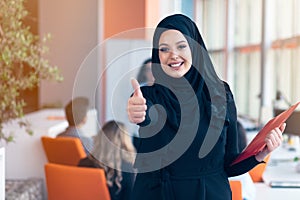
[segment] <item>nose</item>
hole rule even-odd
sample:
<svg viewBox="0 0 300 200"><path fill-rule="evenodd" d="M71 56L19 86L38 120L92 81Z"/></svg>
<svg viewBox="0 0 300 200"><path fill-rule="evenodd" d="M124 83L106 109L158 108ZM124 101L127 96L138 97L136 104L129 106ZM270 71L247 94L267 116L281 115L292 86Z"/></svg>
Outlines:
<svg viewBox="0 0 300 200"><path fill-rule="evenodd" d="M175 60L179 58L179 56L177 52L176 51L172 51L171 54L171 58Z"/></svg>

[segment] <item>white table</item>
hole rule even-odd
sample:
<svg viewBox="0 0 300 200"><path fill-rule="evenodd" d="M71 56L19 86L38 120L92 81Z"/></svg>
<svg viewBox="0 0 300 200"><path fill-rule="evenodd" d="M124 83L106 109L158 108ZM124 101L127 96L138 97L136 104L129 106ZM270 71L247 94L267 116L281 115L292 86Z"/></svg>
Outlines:
<svg viewBox="0 0 300 200"><path fill-rule="evenodd" d="M270 184L270 182L275 181L292 181L299 182L300 184L300 173L296 171L296 167L299 163L299 161L294 161L295 156L296 157L300 158L300 151L289 151L288 148L283 148L281 147L277 149L271 154L270 160L263 175L263 179L266 184Z"/></svg>
<svg viewBox="0 0 300 200"><path fill-rule="evenodd" d="M46 110L42 110L28 114L24 118L31 123L31 127L34 133L33 135L27 134L24 128L20 128L18 124L18 120L15 120L10 123L4 125L4 131L14 133L15 141L10 143L4 144L5 148L6 156L6 179L24 179L34 177L44 177L44 165L47 161L41 142L40 138L44 135L53 135L57 134L65 129L69 125L64 119L60 120L48 120L47 117L52 116L64 116L63 110L51 109Z"/></svg>
<svg viewBox="0 0 300 200"><path fill-rule="evenodd" d="M270 182L275 181L295 181L300 182L300 173L297 172L295 167L296 167L297 162L293 161L294 158L300 156L300 151L289 151L287 147L280 147L274 151L271 155L270 160L263 175L263 179L264 183L256 183L256 194L257 200L283 200L281 199L288 200L300 200L300 188L273 188L269 186Z"/></svg>
<svg viewBox="0 0 300 200"><path fill-rule="evenodd" d="M300 198L300 189L292 188L272 188L267 185L268 184L262 183L255 183L256 191L256 200L299 200Z"/></svg>
<svg viewBox="0 0 300 200"><path fill-rule="evenodd" d="M28 135L24 128L20 128L18 124L18 120L15 120L10 123L4 124L4 131L14 133L15 137L15 142L11 143L1 143L5 148L5 179L20 179L37 178L41 178L45 181L44 170L44 166L47 161L42 145L40 137L46 135L54 138L58 133L63 131L68 127L68 123L65 119L64 109L44 109L26 115L23 117L31 123L31 127L34 133L33 135ZM89 131L89 136L97 133L96 128L97 122L96 113L95 109L88 112L88 121L84 129Z"/></svg>

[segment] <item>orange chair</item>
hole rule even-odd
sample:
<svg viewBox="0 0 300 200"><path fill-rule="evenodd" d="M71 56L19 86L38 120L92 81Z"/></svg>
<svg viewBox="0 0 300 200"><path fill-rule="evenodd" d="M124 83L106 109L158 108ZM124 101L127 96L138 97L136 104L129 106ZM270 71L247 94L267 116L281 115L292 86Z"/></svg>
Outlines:
<svg viewBox="0 0 300 200"><path fill-rule="evenodd" d="M86 154L79 138L65 137L59 137L55 138L44 136L42 136L41 139L46 156L48 160L48 162L52 163L70 165L77 166L79 160L87 156L86 155Z"/></svg>
<svg viewBox="0 0 300 200"><path fill-rule="evenodd" d="M48 200L111 200L110 196L106 181L105 173L103 169L95 168L91 168L72 166L63 165L50 163L45 164L45 173L47 190L48 196Z"/></svg>
<svg viewBox="0 0 300 200"><path fill-rule="evenodd" d="M249 172L250 175L254 183L255 182L263 182L262 176L264 172L268 162L270 158L270 154L263 160L267 163L261 164L260 164L256 166L252 169Z"/></svg>
<svg viewBox="0 0 300 200"><path fill-rule="evenodd" d="M232 192L232 200L242 200L242 186L240 181L236 180L231 180L229 181Z"/></svg>

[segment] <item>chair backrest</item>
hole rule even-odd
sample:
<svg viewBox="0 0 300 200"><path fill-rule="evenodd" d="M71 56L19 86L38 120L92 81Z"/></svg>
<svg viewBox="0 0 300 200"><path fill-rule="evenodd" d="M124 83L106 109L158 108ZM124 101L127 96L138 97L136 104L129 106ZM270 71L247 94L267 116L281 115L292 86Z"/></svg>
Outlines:
<svg viewBox="0 0 300 200"><path fill-rule="evenodd" d="M84 199L93 200L111 200L108 188L106 183L106 179L104 170L99 168L91 168L72 166L63 165L59 164L47 163L45 166L45 173L47 189L48 196L48 200L86 200Z"/></svg>
<svg viewBox="0 0 300 200"><path fill-rule="evenodd" d="M265 157L264 161L266 162L262 164L260 164L256 166L252 169L249 172L250 175L254 183L255 182L263 182L263 181L262 177L265 170L268 162L270 158L270 153L269 155Z"/></svg>
<svg viewBox="0 0 300 200"><path fill-rule="evenodd" d="M79 138L67 137L59 137L55 138L44 136L42 136L41 139L46 156L48 160L48 162L53 163L60 164L71 165L75 166L78 165L79 160L87 156L85 152L82 144Z"/></svg>
<svg viewBox="0 0 300 200"><path fill-rule="evenodd" d="M241 181L237 180L231 180L229 181L232 192L232 200L242 200L242 188Z"/></svg>

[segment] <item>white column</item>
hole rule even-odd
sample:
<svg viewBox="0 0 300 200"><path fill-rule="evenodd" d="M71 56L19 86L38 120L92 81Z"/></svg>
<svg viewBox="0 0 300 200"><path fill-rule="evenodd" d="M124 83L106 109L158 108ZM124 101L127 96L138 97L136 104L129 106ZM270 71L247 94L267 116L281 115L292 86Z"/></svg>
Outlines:
<svg viewBox="0 0 300 200"><path fill-rule="evenodd" d="M269 0L263 0L262 3L263 3L262 8L262 27L261 54L261 100L260 105L259 122L263 122L263 123L270 119L272 115L272 90L270 90L270 88L272 84L272 73L271 75L272 70L270 65L268 65L267 60L268 62L267 56L271 45L270 30L269 25L270 27L269 19L270 21L270 11Z"/></svg>
<svg viewBox="0 0 300 200"><path fill-rule="evenodd" d="M4 147L0 147L0 200L5 200L5 149Z"/></svg>

